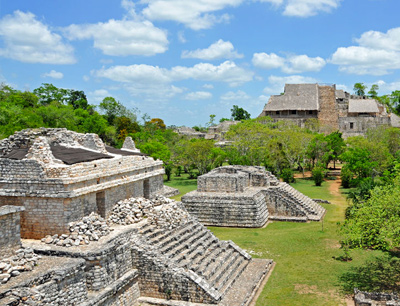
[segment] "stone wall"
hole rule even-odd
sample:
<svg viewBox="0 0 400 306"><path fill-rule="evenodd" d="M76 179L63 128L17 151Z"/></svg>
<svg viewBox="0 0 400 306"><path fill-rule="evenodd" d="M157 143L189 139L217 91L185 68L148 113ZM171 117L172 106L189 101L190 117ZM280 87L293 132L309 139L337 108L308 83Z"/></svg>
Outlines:
<svg viewBox="0 0 400 306"><path fill-rule="evenodd" d="M345 117L339 118L339 128L343 133L343 137L346 138L352 136L364 136L368 129L378 127L376 126L385 125L390 126L390 117L361 117Z"/></svg>
<svg viewBox="0 0 400 306"><path fill-rule="evenodd" d="M398 295L396 294L382 293L372 292L374 293L367 292L363 292L356 289L355 290L355 296L354 298L355 302L355 306L400 306L400 299Z"/></svg>
<svg viewBox="0 0 400 306"><path fill-rule="evenodd" d="M10 256L15 251L21 247L20 234L20 213L25 209L22 207L4 206L0 208L0 258Z"/></svg>
<svg viewBox="0 0 400 306"><path fill-rule="evenodd" d="M193 191L183 196L182 200L187 210L199 220L202 224L216 226L245 227L262 227L267 221L269 216L265 198L263 191L256 189L250 189L245 192L233 194L234 193L213 193Z"/></svg>
<svg viewBox="0 0 400 306"><path fill-rule="evenodd" d="M338 130L339 126L338 122L339 114L336 102L336 90L335 86L318 86L319 101L319 105L320 109L318 113L318 119L321 125L327 127L333 131Z"/></svg>

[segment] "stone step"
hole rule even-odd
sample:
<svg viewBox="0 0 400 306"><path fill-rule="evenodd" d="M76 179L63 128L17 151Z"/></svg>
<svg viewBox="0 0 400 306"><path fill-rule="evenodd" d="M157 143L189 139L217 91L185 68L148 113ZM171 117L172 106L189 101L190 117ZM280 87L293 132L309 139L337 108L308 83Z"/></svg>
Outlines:
<svg viewBox="0 0 400 306"><path fill-rule="evenodd" d="M196 241L196 243L190 246L187 250L182 252L182 256L176 261L182 266L189 267L187 266L193 265L193 262L197 259L205 258L204 257L206 252L205 252L210 245L216 241L218 241L218 239L211 234L209 233L205 235Z"/></svg>
<svg viewBox="0 0 400 306"><path fill-rule="evenodd" d="M159 229L159 231L157 231L158 235L156 235L148 237L153 245L159 245L164 239L172 237L171 236L171 231L170 231L163 229ZM174 229L174 230L172 231L181 233L182 231L186 231L188 228L193 226L193 221L190 221L186 223L179 227Z"/></svg>
<svg viewBox="0 0 400 306"><path fill-rule="evenodd" d="M247 260L243 259L240 263L240 264L230 271L228 271L227 276L229 277L225 277L224 280L217 284L216 288L217 288L220 293L224 295L240 276L249 264L250 260Z"/></svg>
<svg viewBox="0 0 400 306"><path fill-rule="evenodd" d="M182 236L180 240L173 241L173 242L161 249L161 253L166 255L170 258L176 260L174 261L178 261L178 259L174 257L179 257L183 255L184 250L188 250L198 243L198 240L202 240L200 239L207 234L207 231L202 230L204 231L198 231L195 233L188 233L188 237Z"/></svg>
<svg viewBox="0 0 400 306"><path fill-rule="evenodd" d="M211 263L207 265L200 265L198 270L201 275L206 279L208 280L224 262L228 261L230 256L234 253L233 249L228 247L225 248L219 255L218 257L214 257L211 261Z"/></svg>
<svg viewBox="0 0 400 306"><path fill-rule="evenodd" d="M243 258L238 252L234 252L228 259L223 262L223 263L208 280L213 287L216 287L219 282L222 281L223 283L223 278L225 277L229 277L227 271L229 271L231 267L235 267Z"/></svg>
<svg viewBox="0 0 400 306"><path fill-rule="evenodd" d="M203 276L203 272L201 271L205 269L204 267L206 267L213 263L223 251L224 250L220 243L221 242L217 242L212 245L207 249L206 250L203 257L201 258L196 258L196 260L194 260L192 264L191 269L200 275Z"/></svg>
<svg viewBox="0 0 400 306"><path fill-rule="evenodd" d="M201 229L201 226L197 225L191 226L187 226L183 227L178 230L168 231L168 234L161 240L156 244L158 248L162 249L162 250L166 252L169 251L164 249L164 248L169 245L173 242L176 241L180 241L193 234L197 232Z"/></svg>

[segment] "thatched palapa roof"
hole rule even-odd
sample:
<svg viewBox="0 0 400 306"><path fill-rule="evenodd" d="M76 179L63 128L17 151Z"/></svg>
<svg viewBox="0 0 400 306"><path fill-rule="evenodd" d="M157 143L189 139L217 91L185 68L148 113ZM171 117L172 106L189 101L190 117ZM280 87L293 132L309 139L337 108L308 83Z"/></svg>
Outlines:
<svg viewBox="0 0 400 306"><path fill-rule="evenodd" d="M350 99L349 102L349 108L348 112L351 113L379 113L378 104L377 106L377 101L373 99Z"/></svg>

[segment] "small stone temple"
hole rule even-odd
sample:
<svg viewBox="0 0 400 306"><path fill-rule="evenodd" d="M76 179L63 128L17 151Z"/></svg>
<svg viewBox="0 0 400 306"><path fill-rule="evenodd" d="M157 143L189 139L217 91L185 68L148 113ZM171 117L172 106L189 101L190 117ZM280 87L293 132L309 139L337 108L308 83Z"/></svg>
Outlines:
<svg viewBox="0 0 400 306"><path fill-rule="evenodd" d="M0 305L148 306L152 305L185 306L215 305L224 306L246 306L252 303L273 267L273 260L255 259L231 241L221 241L193 216L188 213L182 204L161 196L166 193L163 183L163 173L162 163L142 154L135 148L132 140L128 138L121 150L108 147L94 134L81 134L63 129L42 129L20 131L0 142Z"/></svg>
<svg viewBox="0 0 400 306"><path fill-rule="evenodd" d="M217 226L248 227L262 227L269 220L279 220L303 222L309 221L319 221L325 214L324 208L286 183L280 181L263 167L245 166L225 166L217 168L206 174L199 177L197 190L186 194L182 197L182 201L188 212L197 217L200 222L206 225Z"/></svg>

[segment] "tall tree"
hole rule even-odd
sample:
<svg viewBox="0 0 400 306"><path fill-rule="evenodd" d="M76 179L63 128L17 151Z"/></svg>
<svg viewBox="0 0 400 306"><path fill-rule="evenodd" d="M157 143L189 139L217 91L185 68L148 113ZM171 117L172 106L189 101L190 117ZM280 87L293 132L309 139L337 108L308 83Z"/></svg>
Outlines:
<svg viewBox="0 0 400 306"><path fill-rule="evenodd" d="M355 83L353 89L356 95L360 96L364 96L365 95L365 91L367 88L368 87L363 84L365 83Z"/></svg>
<svg viewBox="0 0 400 306"><path fill-rule="evenodd" d="M233 120L237 121L246 120L250 119L250 113L249 113L245 110L243 108L236 106L238 105L233 105L232 109L231 110L232 121Z"/></svg>
<svg viewBox="0 0 400 306"><path fill-rule="evenodd" d="M368 95L373 98L377 98L378 94L379 86L377 84L373 84L368 92Z"/></svg>

